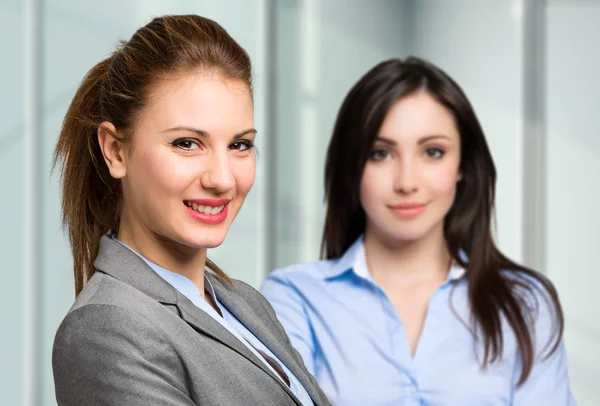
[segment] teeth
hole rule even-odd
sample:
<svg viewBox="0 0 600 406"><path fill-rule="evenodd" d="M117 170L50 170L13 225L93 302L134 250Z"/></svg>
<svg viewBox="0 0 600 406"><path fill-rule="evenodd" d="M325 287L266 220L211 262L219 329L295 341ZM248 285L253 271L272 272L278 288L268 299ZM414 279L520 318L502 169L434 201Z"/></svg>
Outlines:
<svg viewBox="0 0 600 406"><path fill-rule="evenodd" d="M217 206L218 207L200 205L193 202L186 202L187 206L198 212L210 215L215 215L219 213L224 209L225 205Z"/></svg>

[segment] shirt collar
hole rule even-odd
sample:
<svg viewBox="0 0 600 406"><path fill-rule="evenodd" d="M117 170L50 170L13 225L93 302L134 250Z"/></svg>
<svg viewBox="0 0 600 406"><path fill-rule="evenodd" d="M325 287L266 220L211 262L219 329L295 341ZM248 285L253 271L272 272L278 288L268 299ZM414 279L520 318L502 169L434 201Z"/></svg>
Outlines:
<svg viewBox="0 0 600 406"><path fill-rule="evenodd" d="M365 270L366 266L364 251L363 236L362 234L345 252L343 256L337 259L335 259L332 265L324 275L324 279L328 280L333 279L354 269L357 257L362 257L362 261L365 262Z"/></svg>
<svg viewBox="0 0 600 406"><path fill-rule="evenodd" d="M367 267L365 250L364 245L364 233L349 247L341 258L336 261L325 276L326 281L327 280L333 279L348 272L352 272L361 278L371 281L374 281ZM446 282L450 282L455 281L463 277L466 271L464 267L459 264L455 261L452 261ZM461 257L466 257L462 251L461 252Z"/></svg>
<svg viewBox="0 0 600 406"><path fill-rule="evenodd" d="M454 281L458 280L464 276L466 272L465 268L455 261L453 261L450 267L450 269L448 275L447 282Z"/></svg>

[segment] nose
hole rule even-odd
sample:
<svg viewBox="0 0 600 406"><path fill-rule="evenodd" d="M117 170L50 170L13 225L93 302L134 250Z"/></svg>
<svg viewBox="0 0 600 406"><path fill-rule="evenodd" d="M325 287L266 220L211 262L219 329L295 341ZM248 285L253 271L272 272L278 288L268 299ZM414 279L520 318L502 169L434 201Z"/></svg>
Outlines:
<svg viewBox="0 0 600 406"><path fill-rule="evenodd" d="M206 189L211 190L217 194L222 194L232 189L235 185L235 178L234 178L228 154L225 152L223 153L216 153L211 156L208 166L200 178L202 186Z"/></svg>
<svg viewBox="0 0 600 406"><path fill-rule="evenodd" d="M418 189L418 182L419 172L416 160L410 159L402 159L398 164L395 172L394 185L394 189L397 193L406 194L410 194L416 192Z"/></svg>

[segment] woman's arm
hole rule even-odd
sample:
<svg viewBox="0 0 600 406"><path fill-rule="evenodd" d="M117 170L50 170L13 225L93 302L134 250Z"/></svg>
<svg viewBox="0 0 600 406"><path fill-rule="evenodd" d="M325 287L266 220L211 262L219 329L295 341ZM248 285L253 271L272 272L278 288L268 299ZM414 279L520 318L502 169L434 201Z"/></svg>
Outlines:
<svg viewBox="0 0 600 406"><path fill-rule="evenodd" d="M101 304L91 304L70 312L59 328L54 343L52 360L57 402L59 406L100 405L146 405L191 406L196 404L188 397L185 374L181 363L170 345L159 330L151 321L136 313L116 306Z"/></svg>

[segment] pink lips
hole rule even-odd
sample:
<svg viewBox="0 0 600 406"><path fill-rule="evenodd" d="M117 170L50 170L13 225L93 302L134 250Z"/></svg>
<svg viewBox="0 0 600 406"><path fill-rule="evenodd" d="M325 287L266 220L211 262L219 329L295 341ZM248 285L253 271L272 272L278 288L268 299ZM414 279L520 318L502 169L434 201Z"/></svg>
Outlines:
<svg viewBox="0 0 600 406"><path fill-rule="evenodd" d="M207 206L213 208L221 206L225 206L219 213L213 214L207 214L203 212L195 210L191 207L184 203L184 209L191 217L200 222L208 224L218 224L222 222L227 218L228 212L228 203L231 201L227 199L200 199L196 200L188 200L185 202L193 203L197 205L203 206Z"/></svg>
<svg viewBox="0 0 600 406"><path fill-rule="evenodd" d="M406 219L414 218L420 214L425 210L427 205L422 203L407 203L389 207L393 212L400 217Z"/></svg>

